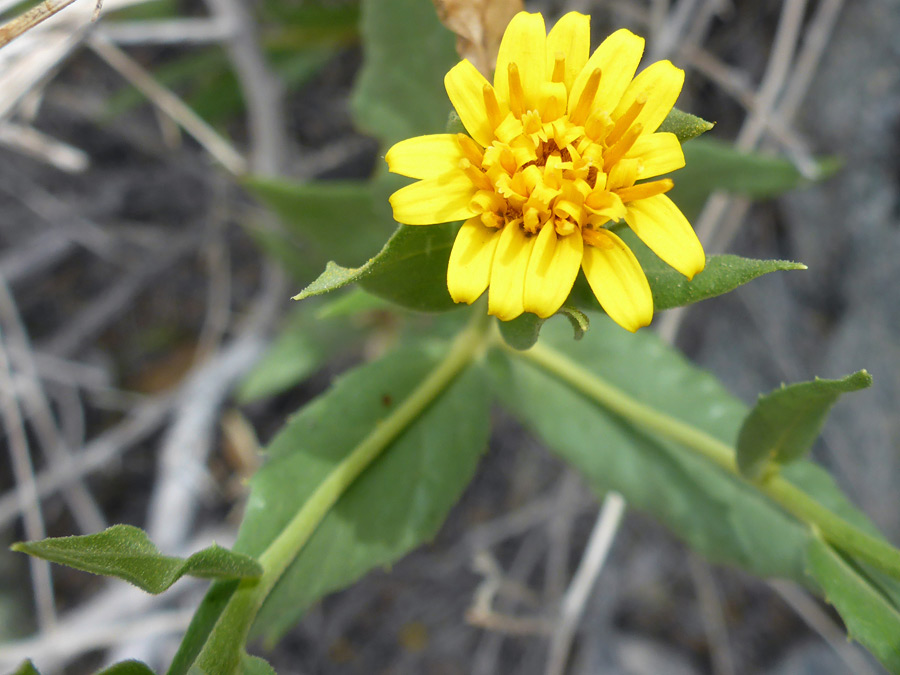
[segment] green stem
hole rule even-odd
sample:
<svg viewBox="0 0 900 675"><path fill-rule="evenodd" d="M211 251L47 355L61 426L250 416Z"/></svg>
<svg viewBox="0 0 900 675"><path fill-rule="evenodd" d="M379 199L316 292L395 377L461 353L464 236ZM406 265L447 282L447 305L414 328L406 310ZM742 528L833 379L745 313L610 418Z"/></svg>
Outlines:
<svg viewBox="0 0 900 675"><path fill-rule="evenodd" d="M900 578L900 552L885 541L867 534L826 508L812 497L782 477L777 475L759 482L747 481L738 471L734 449L727 444L692 426L635 399L557 351L539 343L529 350L521 352L502 345L512 354L537 365L587 396L605 408L643 429L651 430L703 456L724 470L758 489L800 520L811 526L833 545L856 556L895 578Z"/></svg>
<svg viewBox="0 0 900 675"><path fill-rule="evenodd" d="M210 675L229 675L238 672L242 652L251 624L266 598L282 575L297 556L331 508L367 467L438 397L485 346L487 315L476 315L467 328L457 336L446 355L417 387L346 456L317 487L294 517L258 559L264 571L260 578L241 582L225 607L196 661L197 665Z"/></svg>

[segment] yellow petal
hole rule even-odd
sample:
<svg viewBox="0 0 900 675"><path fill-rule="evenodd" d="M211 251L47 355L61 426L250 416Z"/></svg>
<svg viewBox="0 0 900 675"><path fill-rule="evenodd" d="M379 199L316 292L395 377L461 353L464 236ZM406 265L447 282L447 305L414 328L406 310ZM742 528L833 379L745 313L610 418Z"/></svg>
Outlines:
<svg viewBox="0 0 900 675"><path fill-rule="evenodd" d="M643 242L661 259L690 279L705 267L705 255L701 244L690 224L676 205L665 195L657 195L652 197L636 201L628 204L625 219L628 225Z"/></svg>
<svg viewBox="0 0 900 675"><path fill-rule="evenodd" d="M455 134L434 134L407 139L396 144L389 149L385 156L390 172L419 179L437 177L459 167L459 162L464 156Z"/></svg>
<svg viewBox="0 0 900 675"><path fill-rule="evenodd" d="M609 316L622 327L632 332L651 323L653 312L653 303L650 288L645 275L635 256L620 238L608 230L601 229L592 232L592 242L584 247L582 266L589 284L598 301Z"/></svg>
<svg viewBox="0 0 900 675"><path fill-rule="evenodd" d="M640 136L626 155L627 158L636 158L640 160L640 167L637 174L637 180L662 175L686 166L682 147L674 133L663 132Z"/></svg>
<svg viewBox="0 0 900 675"><path fill-rule="evenodd" d="M610 111L614 110L633 77L640 62L644 46L644 39L625 29L620 29L606 38L594 52L574 81L569 98L569 111L574 108L592 72L598 67L601 71L600 86L589 109Z"/></svg>
<svg viewBox="0 0 900 675"><path fill-rule="evenodd" d="M460 229L454 242L449 261L447 279L449 293L455 302L465 302L470 304L480 297L488 286L490 279L493 258L502 230L483 226L478 218L472 218L464 223Z"/></svg>
<svg viewBox="0 0 900 675"><path fill-rule="evenodd" d="M524 283L530 257L536 238L527 236L518 222L514 221L505 226L502 232L493 258L490 281L488 313L506 321L516 318L524 311Z"/></svg>
<svg viewBox="0 0 900 675"><path fill-rule="evenodd" d="M543 226L536 240L531 254L525 279L524 300L524 309L537 315L545 319L555 313L568 297L577 276L582 258L583 242L580 231L560 237L552 225L548 224Z"/></svg>
<svg viewBox="0 0 900 675"><path fill-rule="evenodd" d="M484 99L484 85L490 86L488 82L475 67L467 60L463 60L452 68L445 76L444 82L449 98L470 136L486 148L493 140L493 130L487 115Z"/></svg>
<svg viewBox="0 0 900 675"><path fill-rule="evenodd" d="M547 59L546 74L548 78L552 75L558 54L562 54L565 58L565 66L564 81L566 88L570 91L577 76L587 62L590 50L590 17L577 12L569 12L559 19L547 37Z"/></svg>
<svg viewBox="0 0 900 675"><path fill-rule="evenodd" d="M438 177L421 180L402 188L391 195L390 200L395 220L401 223L411 225L422 225L449 222L465 219L477 213L471 209L470 203L476 191L475 187L463 172L454 170Z"/></svg>
<svg viewBox="0 0 900 675"><path fill-rule="evenodd" d="M540 99L541 83L545 81L547 35L542 15L538 13L532 14L525 12L520 12L513 17L506 29L500 45L494 77L494 86L499 99L508 104L510 99L509 94L508 68L510 63L515 63L518 68L525 97L526 109L537 109Z"/></svg>
<svg viewBox="0 0 900 675"><path fill-rule="evenodd" d="M643 135L655 132L671 110L679 96L684 82L684 71L674 66L670 61L664 60L652 64L635 77L623 95L613 114L613 120L625 113L638 96L644 92L647 96L647 102L633 123L643 124Z"/></svg>

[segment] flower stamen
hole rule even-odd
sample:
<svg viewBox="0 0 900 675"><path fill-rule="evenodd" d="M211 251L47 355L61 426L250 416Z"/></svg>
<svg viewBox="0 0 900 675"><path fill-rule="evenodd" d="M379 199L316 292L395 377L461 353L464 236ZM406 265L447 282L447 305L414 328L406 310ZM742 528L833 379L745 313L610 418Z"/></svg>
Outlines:
<svg viewBox="0 0 900 675"><path fill-rule="evenodd" d="M555 60L552 74L551 81L555 83L559 83L564 82L565 76L565 54L562 52L556 52L554 56Z"/></svg>
<svg viewBox="0 0 900 675"><path fill-rule="evenodd" d="M606 144L609 146L615 144L636 119L648 101L648 97L646 92L641 92L635 99L624 114L618 119L606 138Z"/></svg>
<svg viewBox="0 0 900 675"><path fill-rule="evenodd" d="M606 173L624 157L634 144L643 131L643 125L640 123L636 123L628 129L626 133L605 152L603 156L603 168Z"/></svg>
<svg viewBox="0 0 900 675"><path fill-rule="evenodd" d="M489 122L492 128L496 129L503 121L503 116L501 113L498 101L494 89L488 84L483 85L483 97L485 105L486 113Z"/></svg>
<svg viewBox="0 0 900 675"><path fill-rule="evenodd" d="M624 188L621 188L616 191L623 203L644 199L668 192L675 185L671 179L662 179L660 180L643 183Z"/></svg>
<svg viewBox="0 0 900 675"><path fill-rule="evenodd" d="M508 80L509 88L510 108L514 115L521 117L526 110L525 97L519 72L518 67L515 63L508 64Z"/></svg>
<svg viewBox="0 0 900 675"><path fill-rule="evenodd" d="M600 68L595 68L590 74L586 83L576 104L570 113L569 118L572 123L579 125L583 123L588 116L599 87L600 80L602 74Z"/></svg>

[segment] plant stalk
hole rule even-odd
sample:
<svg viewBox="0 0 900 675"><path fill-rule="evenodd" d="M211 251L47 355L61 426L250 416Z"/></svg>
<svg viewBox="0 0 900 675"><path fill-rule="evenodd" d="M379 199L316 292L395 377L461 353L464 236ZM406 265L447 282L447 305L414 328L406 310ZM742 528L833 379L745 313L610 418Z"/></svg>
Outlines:
<svg viewBox="0 0 900 675"><path fill-rule="evenodd" d="M328 512L365 469L369 467L394 440L445 390L460 373L484 348L488 317L477 310L471 322L455 339L446 355L419 385L394 411L379 424L339 463L316 489L281 533L258 558L264 572L260 578L241 582L225 607L196 661L197 665L210 675L232 675L238 672L245 643L252 623L267 597L281 576L297 556Z"/></svg>
<svg viewBox="0 0 900 675"><path fill-rule="evenodd" d="M808 494L781 476L774 475L761 481L751 481L742 476L737 467L735 449L701 430L641 402L589 371L573 360L551 348L539 343L527 351L521 352L502 345L509 353L534 364L566 383L603 407L640 428L653 431L704 457L722 469L758 489L794 516L811 527L832 545L865 561L892 577L900 579L900 552L888 543L859 529L824 506Z"/></svg>

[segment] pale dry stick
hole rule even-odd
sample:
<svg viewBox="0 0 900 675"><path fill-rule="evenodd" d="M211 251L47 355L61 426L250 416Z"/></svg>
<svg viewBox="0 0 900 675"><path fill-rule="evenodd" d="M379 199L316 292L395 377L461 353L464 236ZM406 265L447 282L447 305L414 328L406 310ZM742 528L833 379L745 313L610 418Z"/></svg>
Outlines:
<svg viewBox="0 0 900 675"><path fill-rule="evenodd" d="M22 392L22 408L28 413L29 421L49 465L68 465L72 460L71 449L62 437L49 400L42 386L32 354L30 340L12 294L4 279L0 276L0 326L5 328L7 346L15 350L6 356L13 363L25 386L18 389ZM76 481L63 491L64 498L75 520L82 532L90 532L105 527L105 520L99 507L83 481Z"/></svg>
<svg viewBox="0 0 900 675"><path fill-rule="evenodd" d="M686 31L683 44L687 46L699 45L705 42L706 37L715 18L722 15L731 5L730 0L703 0L703 4L695 14L690 28Z"/></svg>
<svg viewBox="0 0 900 675"><path fill-rule="evenodd" d="M698 0L678 0L676 5L665 19L662 26L656 34L651 44L647 60L652 63L668 57L676 51L678 46L682 41L689 19L695 11Z"/></svg>
<svg viewBox="0 0 900 675"><path fill-rule="evenodd" d="M30 96L35 89L51 78L58 65L79 46L90 23L90 15L83 10L90 8L84 4L73 3L65 12L57 13L45 23L22 37L16 43L0 48L0 119L7 119L14 111L25 97Z"/></svg>
<svg viewBox="0 0 900 675"><path fill-rule="evenodd" d="M192 610L164 610L146 617L130 620L125 619L109 624L83 624L69 627L66 631L58 630L50 630L29 640L20 642L12 646L0 649L0 662L17 663L29 658L34 659L39 663L43 660L56 659L62 655L80 655L92 650L103 649L117 644L123 640L137 637L160 636L183 632L189 624L193 614Z"/></svg>
<svg viewBox="0 0 900 675"><path fill-rule="evenodd" d="M656 43L660 41L660 36L664 31L669 14L670 0L649 0L649 21L648 26L649 38L649 42Z"/></svg>
<svg viewBox="0 0 900 675"><path fill-rule="evenodd" d="M14 386L10 364L4 342L4 335L0 331L0 415L3 419L15 481L21 501L18 505L23 513L26 536L30 539L44 539L46 534L24 423L18 403L13 396ZM35 600L35 606L39 629L43 631L50 630L56 622L51 572L48 562L29 556L29 563Z"/></svg>
<svg viewBox="0 0 900 675"><path fill-rule="evenodd" d="M246 4L240 0L205 0L213 15L226 22L241 28L233 33L225 44L246 102L251 152L250 167L254 173L264 175L277 175L283 167L288 146L288 140L282 100L283 94L281 83L268 66L263 55L264 51L257 35L257 25Z"/></svg>
<svg viewBox="0 0 900 675"><path fill-rule="evenodd" d="M796 61L790 80L778 105L778 113L783 120L790 122L794 117L809 88L835 27L839 15L844 5L844 0L822 0L809 24L801 52Z"/></svg>
<svg viewBox="0 0 900 675"><path fill-rule="evenodd" d="M155 398L141 405L122 422L87 444L81 452L75 454L72 464L67 466L55 465L38 473L35 480L37 498L42 499L56 492L76 480L109 466L111 462L156 430L169 414L175 398L172 394ZM13 520L21 515L29 497L27 488L19 486L0 497L0 529L7 527Z"/></svg>
<svg viewBox="0 0 900 675"><path fill-rule="evenodd" d="M75 243L69 238L57 231L48 231L39 233L6 252L0 259L0 273L7 281L12 286L38 275L64 258L75 249Z"/></svg>
<svg viewBox="0 0 900 675"><path fill-rule="evenodd" d="M580 477L573 470L566 468L563 476L557 483L557 496L552 515L547 522L548 545L544 579L544 594L547 601L554 606L558 603L564 593L570 561L569 557L573 522L576 511L572 507L572 503L578 499L582 483Z"/></svg>
<svg viewBox="0 0 900 675"><path fill-rule="evenodd" d="M500 567L495 562L492 567L493 558L485 552L475 558L476 569L486 575L485 585L476 590L475 602L466 616L467 621L488 630L476 646L472 661L472 675L492 675L498 672L497 663L504 640L510 635L546 635L550 627L546 618L539 616L520 616L503 612L506 601L511 600L536 606L539 598L524 584L542 557L546 544L542 531L528 534L519 546L508 573L504 575ZM499 611L493 607L495 595L500 606Z"/></svg>
<svg viewBox="0 0 900 675"><path fill-rule="evenodd" d="M445 557L454 560L471 555L473 551L489 549L500 543L523 533L545 522L554 515L554 506L558 505L558 497L554 494L549 496L542 496L508 513L470 528L462 538ZM592 499L584 498L572 505L572 515L582 512L594 504Z"/></svg>
<svg viewBox="0 0 900 675"><path fill-rule="evenodd" d="M626 506L625 501L619 493L609 491L605 498L577 570L563 600L559 616L551 638L549 656L544 675L563 675L575 633L586 604L607 557L621 522Z"/></svg>
<svg viewBox="0 0 900 675"><path fill-rule="evenodd" d="M120 46L151 45L194 45L217 44L228 39L238 27L219 18L181 18L175 19L152 21L133 21L107 22L97 28L96 33L105 39Z"/></svg>
<svg viewBox="0 0 900 675"><path fill-rule="evenodd" d="M29 350L30 357L34 364L37 376L42 380L73 388L106 393L114 391L111 385L111 377L108 370L98 366L65 359L42 353ZM18 353L16 348L9 348L9 352L14 362L23 357ZM0 277L5 277L0 269ZM117 393L125 394L120 389Z"/></svg>
<svg viewBox="0 0 900 675"><path fill-rule="evenodd" d="M778 96L783 89L788 76L798 41L807 0L786 0L780 16L773 47L756 99L757 105L751 110L740 131L734 145L738 151L749 151L757 146L767 128L767 119L773 114ZM713 194L697 222L695 229L702 242L709 244L715 235L720 245L733 239L741 219L732 218L727 229L721 223L722 216L729 205L729 197L719 194Z"/></svg>
<svg viewBox="0 0 900 675"><path fill-rule="evenodd" d="M116 261L119 249L116 245L115 237L98 224L79 215L73 207L25 175L10 171L5 171L0 182L0 189L18 201L65 236L97 256L108 261Z"/></svg>
<svg viewBox="0 0 900 675"><path fill-rule="evenodd" d="M150 282L183 257L195 251L200 244L201 236L196 232L188 232L170 241L167 247L148 259L121 278L107 290L89 303L87 307L63 330L38 346L42 351L62 357L74 354L105 328L140 293L144 290Z"/></svg>
<svg viewBox="0 0 900 675"><path fill-rule="evenodd" d="M70 5L77 0L43 0L38 4L0 27L0 48Z"/></svg>
<svg viewBox="0 0 900 675"><path fill-rule="evenodd" d="M628 20L643 25L649 25L651 19L649 10L641 7L632 0L602 0L602 4L608 6L610 10Z"/></svg>
<svg viewBox="0 0 900 675"><path fill-rule="evenodd" d="M89 158L84 152L66 143L59 141L28 126L6 122L0 124L0 144L6 147L49 164L55 168L68 173L80 173L86 170L89 165Z"/></svg>
<svg viewBox="0 0 900 675"><path fill-rule="evenodd" d="M98 35L92 35L87 42L89 47L124 78L175 121L216 159L226 170L235 175L243 175L247 169L247 162L241 154L176 95L158 83L148 71L115 45Z"/></svg>
<svg viewBox="0 0 900 675"><path fill-rule="evenodd" d="M772 580L767 583L797 614L816 633L831 647L853 675L877 675L877 671L871 666L859 648L848 640L845 632L804 589L791 582L780 580Z"/></svg>
<svg viewBox="0 0 900 675"><path fill-rule="evenodd" d="M759 143L766 129L766 118L772 114L779 96L783 89L789 75L795 54L803 21L807 0L786 0L783 6L776 32L772 51L757 94L757 104L743 124L735 143L736 149L744 151L751 150Z"/></svg>
<svg viewBox="0 0 900 675"><path fill-rule="evenodd" d="M216 350L228 329L231 318L232 285L230 259L225 230L228 214L226 186L220 178L215 178L213 187L215 193L207 228L208 236L203 256L207 271L208 286L206 310L197 341L197 354L200 358Z"/></svg>
<svg viewBox="0 0 900 675"><path fill-rule="evenodd" d="M795 50L807 0L787 0L782 9L775 38L775 43L761 85L755 97L757 104L750 112L741 129L735 147L740 150L750 150L758 143L766 127L766 121L772 117L777 96L782 91ZM708 250L719 250L714 246L720 246L724 249L733 237L749 207L749 201L744 198L732 198L722 193L714 193L709 198L695 224L695 231ZM674 342L686 311L684 307L667 312L658 323L657 330L666 341ZM725 223L726 213L729 219Z"/></svg>
<svg viewBox="0 0 900 675"><path fill-rule="evenodd" d="M757 96L742 72L725 64L703 49L697 48L685 48L680 54L694 70L701 73L726 93L730 95L750 113L758 107ZM770 136L784 147L795 166L806 179L814 180L820 177L820 169L807 144L796 131L789 127L782 116L778 112L774 112L766 118L767 131Z"/></svg>
<svg viewBox="0 0 900 675"><path fill-rule="evenodd" d="M713 675L735 675L736 670L730 648L727 627L722 609L722 603L719 592L711 572L709 564L693 553L688 552L687 556L691 575L697 594L701 617L708 640L711 656Z"/></svg>

